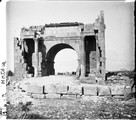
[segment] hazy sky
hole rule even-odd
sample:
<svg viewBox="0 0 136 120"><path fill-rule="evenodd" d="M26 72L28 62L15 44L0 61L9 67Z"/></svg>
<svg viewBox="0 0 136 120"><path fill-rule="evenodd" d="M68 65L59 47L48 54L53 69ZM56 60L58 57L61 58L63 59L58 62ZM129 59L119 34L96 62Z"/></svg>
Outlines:
<svg viewBox="0 0 136 120"><path fill-rule="evenodd" d="M13 51L13 37L19 37L21 29L23 26L28 27L34 25L42 25L50 23L71 22L93 23L97 17L100 13L100 10L104 10L106 28L105 35L106 57L106 69L109 70L131 69L135 68L134 67L134 33L133 31L134 27L134 8L133 3L117 2L63 2L39 1L32 2L30 1L22 1L15 2L9 2L7 5L7 57L8 69L13 69L14 59L13 61L14 56ZM63 58L65 54L63 54ZM67 54L68 56L68 51Z"/></svg>

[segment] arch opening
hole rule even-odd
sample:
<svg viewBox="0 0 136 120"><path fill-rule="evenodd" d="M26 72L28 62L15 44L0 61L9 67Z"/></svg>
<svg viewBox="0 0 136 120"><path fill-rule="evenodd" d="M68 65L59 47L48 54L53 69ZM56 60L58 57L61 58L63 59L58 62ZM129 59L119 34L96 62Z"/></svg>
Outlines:
<svg viewBox="0 0 136 120"><path fill-rule="evenodd" d="M76 73L76 72L78 65L78 60L77 62L78 57L76 51L72 49L68 48L64 48L66 49L63 49L56 54L54 61L55 62L54 65L55 71L55 75L75 75Z"/></svg>
<svg viewBox="0 0 136 120"><path fill-rule="evenodd" d="M57 74L57 72L56 73L55 71L55 66L54 68L55 62L55 57L58 56L59 52L62 53L60 52L64 50L65 52L66 49L73 50L75 53L73 54L77 54L76 53L75 49L69 45L67 44L62 43L60 44L54 45L54 46L50 48L46 55L45 61L43 66L42 64L43 68L42 66L42 76L53 75L55 75L55 73ZM67 63L64 59L65 58L67 58L63 56L62 58L62 55L60 59L63 59L60 61L64 61L62 62ZM66 56L67 56L66 52L65 55ZM69 62L68 64L70 64ZM64 56L64 53L63 54Z"/></svg>

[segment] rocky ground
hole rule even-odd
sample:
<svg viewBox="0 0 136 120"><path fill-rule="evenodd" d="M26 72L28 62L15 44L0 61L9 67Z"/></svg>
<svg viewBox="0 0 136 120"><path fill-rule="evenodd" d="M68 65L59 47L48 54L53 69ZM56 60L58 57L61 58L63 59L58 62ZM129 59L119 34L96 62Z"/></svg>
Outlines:
<svg viewBox="0 0 136 120"><path fill-rule="evenodd" d="M109 97L100 98L99 96L99 98L95 98L73 99L38 99L33 102L26 102L26 104L20 102L18 105L9 104L7 107L7 118L14 119L24 118L29 119L82 119L80 120L87 119L136 119L136 108L135 101L136 100L132 99L128 101L124 101L122 100Z"/></svg>
<svg viewBox="0 0 136 120"><path fill-rule="evenodd" d="M98 96L86 96L75 98L65 98L61 99L57 98L51 99L50 98L46 99L34 99L28 96L26 92L22 92L18 87L18 83L14 83L7 86L7 118L12 119L82 119L80 120L87 119L136 119L136 103L135 98L131 97L127 100L123 97L119 96L117 98L109 96L102 97ZM38 84L42 84L42 82L49 84L56 83L56 84L60 82L64 84L80 84L72 78L71 80L71 78L66 81L65 81L59 77L57 81L55 77L54 80L46 82L45 80L41 80Z"/></svg>

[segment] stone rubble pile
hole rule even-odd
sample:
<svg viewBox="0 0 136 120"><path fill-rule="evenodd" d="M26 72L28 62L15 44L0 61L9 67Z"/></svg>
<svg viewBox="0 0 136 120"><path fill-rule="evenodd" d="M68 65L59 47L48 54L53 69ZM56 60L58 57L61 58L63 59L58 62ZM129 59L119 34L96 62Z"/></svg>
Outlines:
<svg viewBox="0 0 136 120"><path fill-rule="evenodd" d="M118 74L120 75L113 75L109 77L107 77L106 84L110 85L114 84L125 85L131 86L129 85L133 84L133 81L135 80L128 78L130 77L122 75Z"/></svg>

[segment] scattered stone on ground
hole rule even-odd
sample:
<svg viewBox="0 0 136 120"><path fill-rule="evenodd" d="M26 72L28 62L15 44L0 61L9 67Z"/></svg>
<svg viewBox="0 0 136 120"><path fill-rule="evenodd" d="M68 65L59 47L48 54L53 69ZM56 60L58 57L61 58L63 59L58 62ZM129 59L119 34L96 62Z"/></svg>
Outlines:
<svg viewBox="0 0 136 120"><path fill-rule="evenodd" d="M11 103L7 106L7 116L12 119L15 118L20 119L18 118L35 119L46 119L93 119L91 118L98 119L121 119L119 118L126 119L136 119L136 107L135 100L134 96L129 97L129 99L124 99L124 95L123 97L118 94L119 95L113 96L109 96L108 87L110 86L105 86L99 85L99 90L94 84L92 85L82 84L76 81L74 77L70 77L64 76L62 78L59 76L53 76L49 77L44 77L36 79L33 78L24 80L7 86L7 102ZM45 86L52 85L58 85L63 86L61 90L63 89L65 91L63 95L59 94L49 93L50 94L45 94L29 93L22 89L23 88L28 89L24 87L26 86L24 85L31 85L29 84L40 86L44 84ZM88 96L89 93L90 95L90 91L95 91L95 89L91 90L86 88L85 89L89 90L83 95L78 94L78 96L76 93L80 92L79 86L85 87L90 86L94 86L94 88L97 88L101 95L99 96L93 96L97 93ZM26 108L29 107L25 104L29 102L31 100L32 104L29 108L30 110L26 113L22 110L22 106L23 104ZM78 86L69 88L69 93L65 94L66 87L64 87L68 85L73 86ZM107 96L103 96L103 94L107 94ZM58 91L60 92L59 88ZM115 85L112 86L115 87Z"/></svg>

